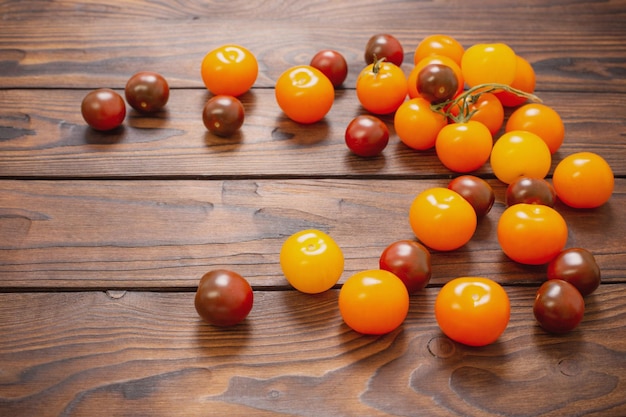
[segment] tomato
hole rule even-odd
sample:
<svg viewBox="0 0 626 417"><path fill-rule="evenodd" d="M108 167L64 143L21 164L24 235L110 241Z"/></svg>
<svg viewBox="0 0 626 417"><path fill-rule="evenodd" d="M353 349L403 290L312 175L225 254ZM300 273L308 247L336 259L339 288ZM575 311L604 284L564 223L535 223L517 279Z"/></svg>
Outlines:
<svg viewBox="0 0 626 417"><path fill-rule="evenodd" d="M448 183L448 188L456 192L469 202L476 212L477 217L482 217L489 213L495 201L495 194L493 188L484 179L471 175L462 175L455 178Z"/></svg>
<svg viewBox="0 0 626 417"><path fill-rule="evenodd" d="M247 280L235 272L223 269L218 269L206 273L200 280L195 297L195 307L197 312L204 321L217 326L231 326L237 324L242 321L247 317L253 306L253 291Z"/></svg>
<svg viewBox="0 0 626 417"><path fill-rule="evenodd" d="M456 64L460 66L462 57L464 53L464 48L456 39L448 35L438 34L433 34L422 39L415 50L414 57L414 64L416 65L424 58L434 55L445 56L453 60Z"/></svg>
<svg viewBox="0 0 626 417"><path fill-rule="evenodd" d="M392 243L384 249L379 259L379 265L380 269L391 272L403 281L410 295L423 289L429 282L432 274L431 257L430 253L427 248L417 242L410 240L401 240Z"/></svg>
<svg viewBox="0 0 626 417"><path fill-rule="evenodd" d="M320 70L323 74L327 76L335 88L336 88L342 85L346 78L348 73L348 65L343 55L336 51L332 50L321 50L315 54L311 60L310 65L311 66Z"/></svg>
<svg viewBox="0 0 626 417"><path fill-rule="evenodd" d="M440 64L428 64L419 71L417 81L417 90L419 95L432 103L438 103L446 101L454 97L458 89L458 81L454 72L450 67Z"/></svg>
<svg viewBox="0 0 626 417"><path fill-rule="evenodd" d="M275 88L275 95L278 105L287 116L294 121L304 124L309 124L314 123L324 118L331 108L334 101L334 87L328 78L319 70L311 66L305 65L301 65L292 67L281 74L277 81Z"/></svg>
<svg viewBox="0 0 626 417"><path fill-rule="evenodd" d="M358 332L364 334L379 335L388 333L399 327L407 316L409 307L409 295L404 283L391 272L383 270L369 270L356 273L346 280L340 291L338 303L340 312L344 321L349 327Z"/></svg>
<svg viewBox="0 0 626 417"><path fill-rule="evenodd" d="M463 76L466 83L471 87L488 83L496 83L510 85L515 78L517 61L515 52L507 45L502 43L493 43L489 44L475 44L466 49L462 57L461 66Z"/></svg>
<svg viewBox="0 0 626 417"><path fill-rule="evenodd" d="M504 253L513 260L522 264L537 265L546 264L556 257L563 249L567 241L568 233L568 228L564 219L555 209L544 205L520 203L507 208L500 217L497 228L498 241Z"/></svg>
<svg viewBox="0 0 626 417"><path fill-rule="evenodd" d="M344 257L341 249L329 234L313 229L307 229L293 234L283 243L280 253L280 263L283 273L290 284L299 291L312 294L323 292L333 287L338 281L344 269Z"/></svg>
<svg viewBox="0 0 626 417"><path fill-rule="evenodd" d="M582 320L584 315L584 301L583 297L575 287L566 281L556 279L544 282L540 287L537 292L533 307L533 312L535 317L541 326L545 330L551 333L565 333L570 331L577 327Z"/></svg>
<svg viewBox="0 0 626 417"><path fill-rule="evenodd" d="M120 95L111 89L105 88L101 88L89 92L83 99L81 105L81 112L86 123L94 129L102 131L107 131L116 128L122 124L126 115L126 109L124 100Z"/></svg>
<svg viewBox="0 0 626 417"><path fill-rule="evenodd" d="M452 115L458 115L463 107L467 107L467 112L471 114L469 120L480 122L488 128L492 136L495 136L500 130L504 122L504 109L502 105L495 95L491 93L483 92L476 96L459 101L458 105L451 106L449 110Z"/></svg>
<svg viewBox="0 0 626 417"><path fill-rule="evenodd" d="M409 213L409 219L410 225L416 236L421 242L430 248L442 251L449 251L454 250L469 242L476 229L477 217L474 209L467 200L457 193L447 188L435 187L421 192L412 202Z"/></svg>
<svg viewBox="0 0 626 417"><path fill-rule="evenodd" d="M389 132L386 124L377 117L369 115L359 115L350 122L345 131L345 141L348 148L357 155L364 157L370 157L378 155L385 149L389 141Z"/></svg>
<svg viewBox="0 0 626 417"><path fill-rule="evenodd" d="M248 91L253 85L258 75L258 63L255 56L247 49L242 46L233 44L229 44L218 47L206 54L201 65L201 75L206 88L215 95L229 95L237 97Z"/></svg>
<svg viewBox="0 0 626 417"><path fill-rule="evenodd" d="M536 78L534 70L530 63L525 59L519 56L516 56L516 69L514 78L510 86L514 88L530 94L534 92L536 83ZM527 98L518 95L512 92L502 90L495 93L496 96L505 107L516 107L526 102Z"/></svg>
<svg viewBox="0 0 626 417"><path fill-rule="evenodd" d="M601 206L609 200L613 192L614 184L614 176L611 167L602 157L595 153L589 152L579 152L567 156L557 164L553 174L553 184L559 199L568 206L575 208L595 208Z"/></svg>
<svg viewBox="0 0 626 417"><path fill-rule="evenodd" d="M128 104L140 113L150 113L158 111L165 106L169 98L169 85L163 76L157 73L148 71L143 71L135 74L129 79L125 87L125 96Z"/></svg>
<svg viewBox="0 0 626 417"><path fill-rule="evenodd" d="M494 173L498 179L506 184L509 184L519 177L524 176L536 178L544 178L550 170L552 161L550 151L547 145L540 137L533 133L525 131L512 131L504 134L496 141L492 149L490 160L491 166Z"/></svg>
<svg viewBox="0 0 626 417"><path fill-rule="evenodd" d="M366 44L364 57L366 65L373 64L374 62L383 58L388 62L392 63L399 67L402 63L404 58L404 53L403 48L399 40L392 35L388 34L376 34L371 37Z"/></svg>
<svg viewBox="0 0 626 417"><path fill-rule="evenodd" d="M601 271L592 253L585 249L581 248L572 248L564 250L560 253L548 264L547 275L547 279L560 279L568 282L576 287L583 296L587 296L595 291L601 283Z"/></svg>
<svg viewBox="0 0 626 417"><path fill-rule="evenodd" d="M419 73L427 66L432 65L443 65L451 69L454 73L457 79L457 90L455 96L461 93L464 88L464 80L462 74L461 69L455 61L448 57L439 55L432 55L426 57L417 63L410 73L407 81L408 87L408 94L410 98L420 97L417 86Z"/></svg>
<svg viewBox="0 0 626 417"><path fill-rule="evenodd" d="M403 143L412 149L421 150L427 150L434 147L436 142L437 136L443 127L447 125L447 120L445 116L431 109L431 104L423 98L419 97L403 102L396 111L394 118L394 126L396 134Z"/></svg>
<svg viewBox="0 0 626 417"><path fill-rule="evenodd" d="M357 98L363 107L368 111L375 114L388 114L394 112L404 101L407 95L408 88L406 77L401 68L390 62L377 61L376 63L369 65L362 70L357 78L356 87Z"/></svg>
<svg viewBox="0 0 626 417"><path fill-rule="evenodd" d="M510 302L507 294L503 287L491 279L480 277L459 277L448 282L442 287L435 300L435 316L438 324L443 333L451 339L469 346L484 346L495 342L505 330L510 318Z"/></svg>
<svg viewBox="0 0 626 417"><path fill-rule="evenodd" d="M558 113L552 108L540 103L529 103L517 109L510 115L505 128L506 132L518 130L528 131L536 134L546 142L551 153L555 153L559 148L563 142L565 133L562 120Z"/></svg>
<svg viewBox="0 0 626 417"><path fill-rule="evenodd" d="M507 206L509 206L520 203L535 204L541 204L553 207L556 199L556 193L553 187L547 180L540 178L519 177L508 185L505 195L505 201Z"/></svg>
<svg viewBox="0 0 626 417"><path fill-rule="evenodd" d="M236 98L232 96L218 95L209 99L205 105L203 111L203 122L206 128L212 133L216 135L225 137L230 136L240 129L243 124L245 115L242 103Z"/></svg>
<svg viewBox="0 0 626 417"><path fill-rule="evenodd" d="M452 123L443 127L438 134L436 140L436 152L438 157L442 164L452 171L465 173L476 170L484 165L489 159L493 144L493 139L491 134L486 126L476 121L471 120L464 123Z"/></svg>

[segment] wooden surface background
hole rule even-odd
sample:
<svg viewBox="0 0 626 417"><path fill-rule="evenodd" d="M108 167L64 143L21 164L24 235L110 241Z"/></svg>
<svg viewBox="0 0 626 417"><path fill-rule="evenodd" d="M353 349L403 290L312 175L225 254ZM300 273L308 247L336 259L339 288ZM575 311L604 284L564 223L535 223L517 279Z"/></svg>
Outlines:
<svg viewBox="0 0 626 417"><path fill-rule="evenodd" d="M626 128L626 1L547 1L240 1L25 1L0 1L0 416L343 416L626 416ZM340 283L356 271L377 267L379 253L392 241L413 237L407 221L408 206L419 192L431 186L445 186L452 176L431 152L414 152L400 143L387 116L393 139L382 157L365 160L350 154L342 140L346 124L362 112L353 89L368 37L379 32L393 33L405 46L404 72L410 72L415 47L423 37L437 32L452 35L466 47L478 42L506 42L536 68L538 95L561 115L566 125L566 142L554 156L553 166L568 154L585 149L601 154L611 165L616 177L615 193L609 203L595 210L577 210L558 205L569 226L568 247L582 246L594 253L602 271L603 285L586 300L585 320L575 331L559 337L541 331L531 314L535 290L545 278L545 268L519 265L503 256L494 233L503 206L505 186L495 180L488 164L476 173L492 183L498 199L492 212L480 221L473 241L455 252L433 254L433 277L427 289L411 297L409 317L399 329L382 337L360 336L343 324L337 308L338 288L311 297L290 288L279 270L278 251L288 235L305 228L318 228L332 235L344 251L347 266ZM451 278L465 275L488 276L503 284L512 301L511 323L497 343L473 349L450 341L438 330L432 307L439 288ZM253 89L242 97L247 121L239 134L229 139L215 138L202 125L201 110L209 95L200 80L199 65L208 50L229 42L245 45L257 56L261 72ZM350 74L327 117L315 125L301 126L285 118L274 101L273 82L288 66L307 63L316 51L327 48L339 50L348 60ZM129 110L123 129L101 134L87 127L80 114L80 101L91 88L110 87L121 91L130 76L140 70L158 71L166 77L172 90L166 110L148 118ZM205 272L223 266L247 277L255 289L255 305L247 321L231 329L217 329L199 320L192 303L198 281Z"/></svg>

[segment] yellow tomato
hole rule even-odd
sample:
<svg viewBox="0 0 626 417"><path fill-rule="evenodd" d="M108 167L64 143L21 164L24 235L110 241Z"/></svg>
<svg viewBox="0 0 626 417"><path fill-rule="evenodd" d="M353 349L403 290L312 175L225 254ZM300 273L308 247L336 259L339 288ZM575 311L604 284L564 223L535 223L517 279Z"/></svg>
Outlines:
<svg viewBox="0 0 626 417"><path fill-rule="evenodd" d="M504 134L497 140L493 147L490 158L491 167L497 178L504 183L509 184L519 177L524 176L534 178L544 178L550 170L551 164L551 154L547 145L540 137L533 133L525 131L512 131Z"/></svg>

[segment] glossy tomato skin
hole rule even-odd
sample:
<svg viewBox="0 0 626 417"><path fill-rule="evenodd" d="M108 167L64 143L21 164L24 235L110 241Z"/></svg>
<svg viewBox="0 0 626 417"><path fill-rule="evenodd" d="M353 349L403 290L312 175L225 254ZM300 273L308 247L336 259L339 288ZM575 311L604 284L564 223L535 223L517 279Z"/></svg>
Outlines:
<svg viewBox="0 0 626 417"><path fill-rule="evenodd" d="M547 145L553 155L558 150L564 141L565 131L565 127L559 114L552 108L546 105L539 103L530 103L517 108L508 118L505 128L506 132L518 130L527 131L534 133L542 139Z"/></svg>
<svg viewBox="0 0 626 417"><path fill-rule="evenodd" d="M243 46L234 44L226 44L214 49L205 55L201 65L201 74L203 82L209 91L215 95L229 95L237 97L248 91L253 85L258 75L258 62L252 52Z"/></svg>
<svg viewBox="0 0 626 417"><path fill-rule="evenodd" d="M471 175L462 175L450 181L448 185L448 188L456 192L466 199L475 210L477 217L482 217L489 213L492 208L495 201L495 194L493 189L488 182L481 178Z"/></svg>
<svg viewBox="0 0 626 417"><path fill-rule="evenodd" d="M506 184L509 184L518 178L524 176L538 178L544 178L548 173L551 167L552 157L549 149L545 142L538 136L530 131L514 131L508 132L500 136L493 146L490 158L490 163L494 173L498 179Z"/></svg>
<svg viewBox="0 0 626 417"><path fill-rule="evenodd" d="M406 77L401 68L390 62L379 61L369 65L362 69L357 79L356 86L357 97L362 106L369 112L374 114L381 115L393 113L405 101L408 91L408 86Z"/></svg>
<svg viewBox="0 0 626 417"><path fill-rule="evenodd" d="M429 35L422 39L415 50L414 57L414 64L416 65L424 58L434 55L445 56L453 60L456 64L460 66L462 57L464 53L464 47L456 39L451 36L443 34L432 34L434 35Z"/></svg>
<svg viewBox="0 0 626 417"><path fill-rule="evenodd" d="M533 314L543 329L551 333L566 333L576 328L583 319L585 306L583 297L577 289L571 284L562 280L555 279L544 282L540 287L537 292L533 307Z"/></svg>
<svg viewBox="0 0 626 417"><path fill-rule="evenodd" d="M319 70L309 65L298 65L290 68L281 74L276 83L275 92L275 97L278 104L281 109L291 120L303 124L309 124L317 122L324 118L331 108L334 101L334 87L328 78Z"/></svg>
<svg viewBox="0 0 626 417"><path fill-rule="evenodd" d="M240 129L244 122L245 114L244 108L242 104L236 97L223 95L218 95L210 98L205 105L203 111L203 122L206 128L212 133L219 136L226 137L231 136Z"/></svg>
<svg viewBox="0 0 626 417"><path fill-rule="evenodd" d="M400 326L408 314L409 304L409 294L403 282L391 272L383 270L368 270L359 272L348 278L341 288L338 301L340 312L345 323L354 330L363 334L378 335L387 334Z"/></svg>
<svg viewBox="0 0 626 417"><path fill-rule="evenodd" d="M513 260L522 264L535 265L547 264L563 250L568 238L568 229L565 220L555 209L544 205L520 203L508 207L501 215L497 227L497 235L498 241L504 253Z"/></svg>
<svg viewBox="0 0 626 417"><path fill-rule="evenodd" d="M450 281L442 287L435 301L435 315L437 322L443 333L453 340L471 346L484 346L495 342L505 330L510 318L510 301L504 288L491 279L480 277L460 277Z"/></svg>
<svg viewBox="0 0 626 417"><path fill-rule="evenodd" d="M125 87L125 96L128 104L140 113L152 113L161 110L166 104L169 98L169 85L163 76L155 72L147 71L142 71L133 75L128 81Z"/></svg>
<svg viewBox="0 0 626 417"><path fill-rule="evenodd" d="M338 281L344 269L344 258L342 250L331 236L319 230L313 229L307 229L295 233L286 239L281 248L280 255L280 264L286 279L293 287L302 292L313 294L323 292L333 287Z"/></svg>
<svg viewBox="0 0 626 417"><path fill-rule="evenodd" d="M431 257L430 253L426 247L415 241L409 240L401 240L393 243L386 247L382 253L379 260L379 265L380 269L391 272L401 279L410 294L416 293L426 287L430 280L432 274Z"/></svg>
<svg viewBox="0 0 626 417"><path fill-rule="evenodd" d="M211 324L218 326L232 326L241 322L247 317L253 306L253 291L247 280L237 273L226 269L218 269L207 272L201 279L195 297L195 306L196 310L202 319Z"/></svg>
<svg viewBox="0 0 626 417"><path fill-rule="evenodd" d="M410 98L420 97L420 94L418 90L418 78L421 71L426 67L430 65L442 65L451 69L455 74L457 81L457 88L456 93L452 96L456 96L462 92L464 88L464 81L460 67L453 59L446 56L438 55L430 55L418 62L416 64L410 72L407 79L408 87L408 94Z"/></svg>
<svg viewBox="0 0 626 417"><path fill-rule="evenodd" d="M612 195L614 187L614 174L608 163L598 154L591 152L578 152L567 156L558 163L553 174L553 184L558 197L562 202L571 207L586 209L599 207L607 202Z"/></svg>
<svg viewBox="0 0 626 417"><path fill-rule="evenodd" d="M516 67L514 79L510 86L524 92L532 94L534 92L536 83L536 76L532 65L525 59L516 54ZM505 107L515 107L524 104L527 100L527 98L508 91L500 91L495 93L496 96Z"/></svg>
<svg viewBox="0 0 626 417"><path fill-rule="evenodd" d="M579 291L583 297L592 293L597 289L601 282L601 271L592 253L583 248L569 248L560 253L548 264L547 273L548 280L554 279L558 279L566 281L575 286Z"/></svg>
<svg viewBox="0 0 626 417"><path fill-rule="evenodd" d="M348 148L354 153L359 156L366 157L370 157L378 155L385 149L389 141L389 132L385 123L377 117L369 115L359 115L350 122L345 131L345 141Z"/></svg>
<svg viewBox="0 0 626 417"><path fill-rule="evenodd" d="M394 125L395 131L402 143L413 149L423 151L435 147L438 134L447 123L446 117L430 108L431 104L425 99L421 97L418 97L405 101L401 104L394 115Z"/></svg>
<svg viewBox="0 0 626 417"><path fill-rule="evenodd" d="M453 98L457 91L458 87L458 80L452 68L442 64L429 64L419 71L417 79L417 90L419 95L432 103L439 103Z"/></svg>
<svg viewBox="0 0 626 417"><path fill-rule="evenodd" d="M328 50L322 50L316 53L311 60L310 65L319 70L325 75L327 76L335 88L340 87L346 79L348 72L348 65L343 55L335 50L326 49Z"/></svg>
<svg viewBox="0 0 626 417"><path fill-rule="evenodd" d="M384 57L387 61L399 66L402 64L404 57L404 51L402 46L398 39L392 35L388 34L376 34L371 37L366 44L364 57L366 64L371 64Z"/></svg>
<svg viewBox="0 0 626 417"><path fill-rule="evenodd" d="M534 204L540 204L553 207L556 200L556 193L552 185L546 180L542 178L520 177L508 185L505 195L505 201L507 206L521 203Z"/></svg>
<svg viewBox="0 0 626 417"><path fill-rule="evenodd" d="M102 131L106 131L114 129L120 126L124 121L126 114L126 108L124 100L118 93L111 89L105 88L90 91L84 98L81 104L81 113L87 124L96 130Z"/></svg>
<svg viewBox="0 0 626 417"><path fill-rule="evenodd" d="M459 114L462 107L460 106L466 106L468 114L471 114L469 120L480 122L487 127L494 137L500 130L504 122L504 108L502 104L494 94L485 92L480 94L478 97L465 104L465 100L461 100L458 106L451 106L450 111L455 116Z"/></svg>
<svg viewBox="0 0 626 417"><path fill-rule="evenodd" d="M470 120L466 122L450 123L443 127L439 132L436 139L435 146L436 152L439 159L445 167L455 172L464 173L475 171L481 167L489 160L493 144L493 138L488 128L483 124L474 120Z"/></svg>
<svg viewBox="0 0 626 417"><path fill-rule="evenodd" d="M509 85L514 81L517 62L515 53L508 45L501 43L492 43L490 44L475 44L466 49L461 60L461 68L465 82L471 87L487 83L497 83Z"/></svg>

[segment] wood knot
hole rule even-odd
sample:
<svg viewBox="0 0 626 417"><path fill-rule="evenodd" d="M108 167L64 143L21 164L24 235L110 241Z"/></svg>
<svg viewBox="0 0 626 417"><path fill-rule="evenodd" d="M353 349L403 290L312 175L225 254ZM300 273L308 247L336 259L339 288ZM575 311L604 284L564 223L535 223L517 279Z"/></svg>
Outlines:
<svg viewBox="0 0 626 417"><path fill-rule="evenodd" d="M451 357L456 353L456 347L455 343L448 338L444 336L435 336L429 340L427 346L430 353L435 357L443 359Z"/></svg>

